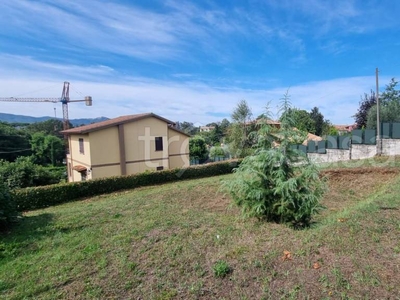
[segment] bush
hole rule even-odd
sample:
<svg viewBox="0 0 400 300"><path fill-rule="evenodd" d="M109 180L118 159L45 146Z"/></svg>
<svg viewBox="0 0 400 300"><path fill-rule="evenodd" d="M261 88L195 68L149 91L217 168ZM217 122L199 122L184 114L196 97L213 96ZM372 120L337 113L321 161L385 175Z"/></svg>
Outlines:
<svg viewBox="0 0 400 300"><path fill-rule="evenodd" d="M278 133L273 133L270 125L264 123L258 132L258 146L254 155L246 157L235 171L234 178L224 183L225 187L230 193L235 203L241 207L244 215L281 223L291 223L296 227L309 226L312 216L322 208L319 202L325 190L325 182L320 178L318 169L305 155L290 146L304 140L305 136L298 130L294 130L289 115L284 113L290 108L286 96L283 103L284 116L281 121L281 127Z"/></svg>
<svg viewBox="0 0 400 300"><path fill-rule="evenodd" d="M223 148L219 146L214 146L212 147L211 147L210 151L209 156L211 159L215 159L217 157L225 157L225 152Z"/></svg>
<svg viewBox="0 0 400 300"><path fill-rule="evenodd" d="M0 175L8 185L12 189L19 188L23 188L35 186L40 186L58 183L66 178L66 167L44 167L33 163L32 158L28 157L18 157L15 162L8 162L0 159Z"/></svg>
<svg viewBox="0 0 400 300"><path fill-rule="evenodd" d="M216 262L213 267L214 275L217 277L223 278L231 272L231 268L229 267L228 263L223 260L220 260Z"/></svg>
<svg viewBox="0 0 400 300"><path fill-rule="evenodd" d="M17 204L17 210L22 211L36 209L50 206L72 201L86 197L90 197L98 195L110 193L126 189L131 189L142 186L155 185L182 180L200 178L228 174L238 165L238 161L223 162L191 167L184 169L176 169L153 172L147 172L126 176L112 177L72 183L64 183L40 187L33 187L13 190L12 194Z"/></svg>
<svg viewBox="0 0 400 300"><path fill-rule="evenodd" d="M17 220L18 214L15 203L12 198L8 187L5 183L1 182L0 185L0 230L3 230L7 228L13 222Z"/></svg>
<svg viewBox="0 0 400 300"><path fill-rule="evenodd" d="M189 142L189 146L190 158L193 159L199 159L199 160L208 158L207 157L208 153L206 142L204 138L201 136L197 135L195 136L190 138Z"/></svg>

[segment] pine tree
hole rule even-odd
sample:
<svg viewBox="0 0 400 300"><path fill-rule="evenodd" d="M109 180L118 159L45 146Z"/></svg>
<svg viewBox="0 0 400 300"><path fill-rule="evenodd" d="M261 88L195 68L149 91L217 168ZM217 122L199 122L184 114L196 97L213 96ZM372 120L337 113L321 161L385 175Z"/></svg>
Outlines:
<svg viewBox="0 0 400 300"><path fill-rule="evenodd" d="M320 201L325 189L325 182L319 175L317 167L302 153L291 146L304 140L304 133L294 129L290 115L286 113L290 107L289 96L285 93L281 107L282 114L281 127L277 133L266 123L262 124L258 134L258 145L254 154L245 158L235 171L232 179L224 182L224 186L231 195L235 203L241 207L244 215L264 220L291 224L297 227L302 227L310 224L312 216L322 208Z"/></svg>

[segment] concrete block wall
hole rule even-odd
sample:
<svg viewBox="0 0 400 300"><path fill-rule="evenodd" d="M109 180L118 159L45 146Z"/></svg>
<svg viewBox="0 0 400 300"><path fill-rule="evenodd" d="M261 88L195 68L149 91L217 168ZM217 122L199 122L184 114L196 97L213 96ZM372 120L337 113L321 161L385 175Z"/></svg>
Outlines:
<svg viewBox="0 0 400 300"><path fill-rule="evenodd" d="M400 155L400 140L398 139L382 139L382 155L392 156L396 155Z"/></svg>
<svg viewBox="0 0 400 300"><path fill-rule="evenodd" d="M350 160L350 150L338 149L326 149L326 154L313 153L309 153L307 154L310 160L317 163L326 163Z"/></svg>
<svg viewBox="0 0 400 300"><path fill-rule="evenodd" d="M365 159L373 157L377 154L377 145L372 145L356 144L352 144L351 147L351 159Z"/></svg>
<svg viewBox="0 0 400 300"><path fill-rule="evenodd" d="M374 157L377 153L379 143L378 141L377 145L355 144L351 144L349 150L337 149L326 149L326 154L310 153L306 153L310 160L317 163L330 163L342 161L355 160L362 159L366 159ZM382 139L382 149L381 154L387 156L391 156L400 155L400 139Z"/></svg>

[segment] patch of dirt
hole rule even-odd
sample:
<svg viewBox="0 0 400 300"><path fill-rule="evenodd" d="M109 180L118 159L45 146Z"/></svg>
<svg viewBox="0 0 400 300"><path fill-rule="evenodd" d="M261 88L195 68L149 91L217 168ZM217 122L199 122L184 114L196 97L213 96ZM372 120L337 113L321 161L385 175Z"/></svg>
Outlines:
<svg viewBox="0 0 400 300"><path fill-rule="evenodd" d="M372 167L361 167L357 168L343 168L324 170L321 173L324 175L328 176L329 179L334 181L344 177L350 177L354 178L356 176L369 174L380 175L385 175L390 174L394 175L399 174L399 169L397 168L388 168L380 167L382 168Z"/></svg>
<svg viewBox="0 0 400 300"><path fill-rule="evenodd" d="M368 168L364 168L334 169L321 171L323 172L320 173L328 178L328 192L324 195L323 204L331 211L337 211L348 207L374 192L383 185L393 180L400 172L399 168L376 168L370 167Z"/></svg>

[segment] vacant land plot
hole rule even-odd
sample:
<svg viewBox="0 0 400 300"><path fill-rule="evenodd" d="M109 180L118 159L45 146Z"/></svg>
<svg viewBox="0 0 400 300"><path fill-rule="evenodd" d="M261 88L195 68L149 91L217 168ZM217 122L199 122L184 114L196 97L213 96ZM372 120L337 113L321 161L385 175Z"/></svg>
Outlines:
<svg viewBox="0 0 400 300"><path fill-rule="evenodd" d="M27 213L21 223L13 231L3 234L0 241L0 297L4 299L18 299L29 298L52 299L60 298L73 299L104 298L115 299L349 299L398 299L400 276L400 179L397 168L367 168L331 169L323 171L329 179L330 189L322 203L327 207L316 219L312 227L305 230L293 230L284 225L259 222L253 219L242 219L238 208L232 207L230 198L219 190L221 181L230 179L230 175L143 188L111 195L103 196Z"/></svg>

